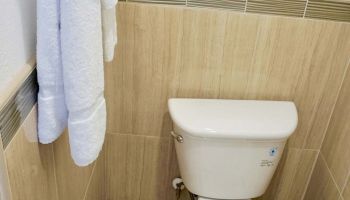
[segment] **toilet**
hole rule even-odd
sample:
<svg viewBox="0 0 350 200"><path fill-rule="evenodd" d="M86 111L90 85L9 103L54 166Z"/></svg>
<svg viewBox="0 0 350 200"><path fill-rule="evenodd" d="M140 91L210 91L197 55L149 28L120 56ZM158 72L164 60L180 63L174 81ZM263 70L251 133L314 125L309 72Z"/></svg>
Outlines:
<svg viewBox="0 0 350 200"><path fill-rule="evenodd" d="M173 98L168 100L168 104L170 115L173 121L173 129L171 133L174 138L176 151L181 177L186 188L192 193L198 195L198 200L245 200L261 196L267 188L279 162L286 142L296 128L298 120L297 111L294 103L286 101L229 100L209 99L189 99Z"/></svg>

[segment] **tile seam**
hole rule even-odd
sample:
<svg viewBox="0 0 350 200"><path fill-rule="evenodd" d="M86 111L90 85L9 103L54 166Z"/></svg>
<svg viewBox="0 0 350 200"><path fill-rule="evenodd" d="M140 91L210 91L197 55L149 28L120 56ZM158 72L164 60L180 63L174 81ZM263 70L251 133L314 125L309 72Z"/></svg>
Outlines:
<svg viewBox="0 0 350 200"><path fill-rule="evenodd" d="M245 3L244 12L245 14L247 10L248 0L245 0Z"/></svg>
<svg viewBox="0 0 350 200"><path fill-rule="evenodd" d="M54 172L55 186L56 186L55 188L57 200L59 200L58 184L57 175L56 165L56 161L54 151L54 143L51 144L51 149L53 160L53 168Z"/></svg>
<svg viewBox="0 0 350 200"><path fill-rule="evenodd" d="M309 2L309 0L306 0L306 2L303 15L302 18L306 18L305 17L307 10Z"/></svg>
<svg viewBox="0 0 350 200"><path fill-rule="evenodd" d="M314 161L309 175L308 178L306 186L303 192L302 198L301 199L303 200L304 199L309 186L310 180L311 182L311 178L313 174L317 161L320 155L320 151L318 149L317 153L316 158Z"/></svg>
<svg viewBox="0 0 350 200"><path fill-rule="evenodd" d="M6 170L5 174L6 172L6 177L8 185L10 198L11 200L13 199L13 195L12 190L10 177L9 176L8 167L5 151L5 149L3 149L3 152L2 152L5 165L5 170ZM2 145L0 148L3 148Z"/></svg>
<svg viewBox="0 0 350 200"><path fill-rule="evenodd" d="M84 196L83 196L82 200L85 200L87 196L88 191L92 180L93 174L94 176L96 166L99 159L97 159L94 163L92 171L89 177L89 179L84 192Z"/></svg>
<svg viewBox="0 0 350 200"><path fill-rule="evenodd" d="M332 181L336 188L338 193L339 193L340 197L341 195L341 193L338 185L337 182L336 182L332 172L329 167L328 164L321 151L320 150L320 154L321 158L325 164L328 172L330 174Z"/></svg>

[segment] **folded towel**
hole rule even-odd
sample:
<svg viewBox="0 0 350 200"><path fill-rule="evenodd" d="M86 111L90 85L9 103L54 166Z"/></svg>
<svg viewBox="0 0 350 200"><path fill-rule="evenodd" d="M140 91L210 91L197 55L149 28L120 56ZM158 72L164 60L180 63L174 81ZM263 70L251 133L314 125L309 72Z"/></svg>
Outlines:
<svg viewBox="0 0 350 200"><path fill-rule="evenodd" d="M69 113L68 123L71 152L73 159L78 166L85 166L93 162L98 155L102 147L106 126L106 114L103 94L104 86L103 56L101 18L101 2L98 0L63 0L61 3L61 43L65 97L66 103Z"/></svg>
<svg viewBox="0 0 350 200"><path fill-rule="evenodd" d="M102 147L104 140L106 128L106 106L105 102L102 97L99 102L91 108L84 111L80 113L74 113L77 115L69 115L69 138L71 150L72 157L75 162L78 166L86 166L97 158Z"/></svg>
<svg viewBox="0 0 350 200"><path fill-rule="evenodd" d="M59 137L67 125L67 119L68 117L64 99L63 75L60 50L59 13L59 4L57 0L37 0L37 7L37 66L39 87L38 104L38 135L41 143L50 143Z"/></svg>
<svg viewBox="0 0 350 200"><path fill-rule="evenodd" d="M117 4L118 0L101 0L101 2L102 8L106 9L115 8L116 4Z"/></svg>
<svg viewBox="0 0 350 200"><path fill-rule="evenodd" d="M117 42L117 34L116 13L116 8L115 8L117 1L115 0L102 0L102 21L103 41L103 45L104 61L109 62L113 60L115 46Z"/></svg>

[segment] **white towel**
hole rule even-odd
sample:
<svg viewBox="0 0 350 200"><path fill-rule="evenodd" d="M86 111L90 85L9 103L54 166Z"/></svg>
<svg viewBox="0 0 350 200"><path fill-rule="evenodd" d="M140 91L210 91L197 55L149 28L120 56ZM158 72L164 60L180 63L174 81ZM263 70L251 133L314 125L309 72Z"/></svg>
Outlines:
<svg viewBox="0 0 350 200"><path fill-rule="evenodd" d="M106 9L115 8L116 4L117 4L118 0L101 0L102 8Z"/></svg>
<svg viewBox="0 0 350 200"><path fill-rule="evenodd" d="M38 0L37 3L37 66L39 87L38 102L38 107L39 111L38 116L38 135L41 143L50 143L60 136L67 125L67 110L65 104L63 83L61 58L60 51L59 14L59 2L56 0Z"/></svg>
<svg viewBox="0 0 350 200"><path fill-rule="evenodd" d="M61 42L64 85L65 98L67 107L69 112L68 126L69 130L69 137L72 157L76 164L80 166L85 166L93 162L97 157L101 149L104 140L106 125L106 108L103 94L104 86L103 56L101 18L101 4L100 0L61 0Z"/></svg>
<svg viewBox="0 0 350 200"><path fill-rule="evenodd" d="M117 34L116 13L116 8L115 8L117 1L115 0L102 0L102 21L103 39L103 43L104 61L109 62L113 60L115 46L117 42Z"/></svg>

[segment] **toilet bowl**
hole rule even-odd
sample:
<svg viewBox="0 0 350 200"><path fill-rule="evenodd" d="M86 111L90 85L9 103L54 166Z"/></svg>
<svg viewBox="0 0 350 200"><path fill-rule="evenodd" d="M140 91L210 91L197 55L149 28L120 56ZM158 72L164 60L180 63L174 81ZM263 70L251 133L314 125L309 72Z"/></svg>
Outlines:
<svg viewBox="0 0 350 200"><path fill-rule="evenodd" d="M174 128L172 132L181 176L185 185L190 192L199 196L197 200L238 200L249 199L261 196L267 188L281 157L286 141L296 128L298 119L296 108L293 102L279 101L230 100L200 99L169 99L168 104Z"/></svg>

